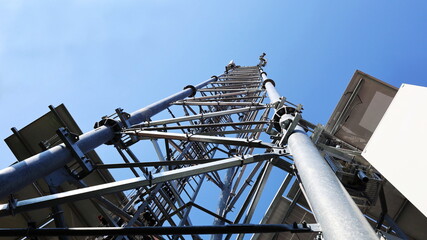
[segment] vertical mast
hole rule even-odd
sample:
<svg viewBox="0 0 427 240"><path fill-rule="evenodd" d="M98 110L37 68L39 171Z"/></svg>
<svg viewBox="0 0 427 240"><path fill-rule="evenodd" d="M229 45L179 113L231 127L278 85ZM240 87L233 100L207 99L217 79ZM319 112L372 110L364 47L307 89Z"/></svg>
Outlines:
<svg viewBox="0 0 427 240"><path fill-rule="evenodd" d="M276 110L276 116L280 116L279 122L280 128L283 138L282 144L287 142L287 146L290 153L293 157L296 168L296 172L300 179L305 190L307 199L322 230L323 236L327 239L379 239L359 209L325 160L320 154L315 146L302 127L297 125L292 129L292 122L299 120L295 117L300 114L295 108L285 106ZM261 70L265 88L272 103L279 101L279 94L275 87L274 81L266 78L266 73Z"/></svg>

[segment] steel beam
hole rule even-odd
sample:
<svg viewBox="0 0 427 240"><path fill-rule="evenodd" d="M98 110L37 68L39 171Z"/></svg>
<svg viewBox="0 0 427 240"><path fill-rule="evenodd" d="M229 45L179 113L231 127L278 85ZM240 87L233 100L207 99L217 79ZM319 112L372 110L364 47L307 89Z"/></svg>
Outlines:
<svg viewBox="0 0 427 240"><path fill-rule="evenodd" d="M235 203L239 200L240 197L243 193L246 188L246 187L250 186L250 184L252 181L252 179L261 166L263 162L259 162L252 170L248 177L247 177L245 181L237 193L234 192L235 194L228 204L227 208L227 212L231 211L234 207ZM238 181L236 181L235 186L237 189L238 185ZM240 179L240 176L239 177Z"/></svg>
<svg viewBox="0 0 427 240"><path fill-rule="evenodd" d="M221 87L223 88L207 88L197 90L200 92L238 92L242 91L242 88L227 88ZM245 90L256 92L260 92L263 91L257 88L249 88Z"/></svg>
<svg viewBox="0 0 427 240"><path fill-rule="evenodd" d="M184 224L191 225L187 223L191 222L189 220L189 216L192 206L193 205L189 205L188 207L184 209L184 212L182 218L179 223L178 226L184 226ZM197 188L194 193L190 201L193 204L201 188L203 182L206 175L206 174L207 173L203 174L199 181L198 185L197 183ZM172 238L175 240L178 238L178 235L176 235Z"/></svg>
<svg viewBox="0 0 427 240"><path fill-rule="evenodd" d="M256 190L248 208L248 210L243 221L244 225L250 223L258 203L260 199L262 193L266 185L269 176L272 169L272 165L270 162L266 162L266 165L261 174L261 179L259 184L257 185Z"/></svg>
<svg viewBox="0 0 427 240"><path fill-rule="evenodd" d="M50 206L71 201L75 201L112 193L151 185L177 179L228 168L236 166L240 166L276 157L279 155L272 153L265 153L267 154L251 155L247 155L240 157L235 157L215 162L202 164L195 166L158 173L147 179L142 177L129 179L80 189L73 190L66 192L54 194L36 198L26 200L18 201L13 209L10 209L9 204L0 204L0 216L10 215L12 211L16 213Z"/></svg>
<svg viewBox="0 0 427 240"><path fill-rule="evenodd" d="M266 184L270 173L272 168L272 166L271 162L266 162L266 165L261 174L261 178L260 182L257 186L254 194L248 208L247 212L243 221L244 225L250 223L261 196L262 193ZM242 240L245 234L244 233L240 233L237 238L237 239Z"/></svg>
<svg viewBox="0 0 427 240"><path fill-rule="evenodd" d="M164 130L183 129L199 128L210 127L225 127L229 126L233 127L237 126L252 125L265 124L270 123L267 121L248 121L244 122L240 122L220 123L203 124L191 125L172 126L158 127L143 128L139 130L148 130L155 131ZM130 130L134 130L132 129L127 129ZM135 128L138 129L140 128Z"/></svg>
<svg viewBox="0 0 427 240"><path fill-rule="evenodd" d="M169 235L176 234L180 235L203 234L215 234L222 233L226 234L241 233L256 233L279 232L290 232L294 233L315 232L316 226L308 224L307 225L299 224L267 224L263 225L253 224L234 224L236 225L213 226L205 226L157 227L92 227L70 228L41 228L37 229L31 228L0 228L0 236L4 237L9 236L27 236L31 237L44 236L98 236L139 235Z"/></svg>
<svg viewBox="0 0 427 240"><path fill-rule="evenodd" d="M257 92L258 91L248 90L243 90L239 92L221 94L219 94L208 96L196 97L190 98L188 99L195 100L210 99L214 98L217 99L219 98L233 96L246 94L253 93Z"/></svg>
<svg viewBox="0 0 427 240"><path fill-rule="evenodd" d="M288 186L292 179L292 175L289 173L288 173L282 183L280 187L276 193L274 198L270 204L263 218L260 223L260 224L264 224L267 223L267 222L273 213L273 212L277 207L280 202L280 199L284 196L282 196L284 192Z"/></svg>
<svg viewBox="0 0 427 240"><path fill-rule="evenodd" d="M209 102L191 101L184 101L180 102L176 102L172 104L175 105L187 105L214 106L263 106L265 105L261 103L247 102L223 102L219 101L213 102L215 101Z"/></svg>
<svg viewBox="0 0 427 240"><path fill-rule="evenodd" d="M252 133L258 133L265 132L265 129L249 129L245 130L240 130L224 131L220 131L221 135L237 134ZM201 135L218 135L218 132L216 131L209 131L211 132L205 132L199 134Z"/></svg>
<svg viewBox="0 0 427 240"><path fill-rule="evenodd" d="M265 224L269 221L271 216L276 209L280 202L283 197L283 194L288 186L292 179L292 174L288 173L282 183L280 187L276 193L273 199L263 217L260 223L261 224ZM251 237L251 240L258 240L261 236L261 234L257 233Z"/></svg>
<svg viewBox="0 0 427 240"><path fill-rule="evenodd" d="M185 165L201 164L206 163L212 162L220 160L224 160L224 158L218 158L214 159L205 159L185 160L179 160L171 161L157 162L159 161L153 162L146 162L132 163L112 164L95 164L94 167L98 169L122 168L145 167L164 166Z"/></svg>
<svg viewBox="0 0 427 240"><path fill-rule="evenodd" d="M196 142L203 142L234 145L264 148L271 148L275 146L273 144L254 139L247 139L224 137L208 136L204 135L192 134L185 134L165 132L150 131L140 130L133 130L129 131L124 131L125 134L138 136L142 139L146 138L151 139L155 139L162 138L178 140Z"/></svg>
<svg viewBox="0 0 427 240"><path fill-rule="evenodd" d="M191 116L178 117L170 119L161 120L145 122L141 124L135 125L131 127L138 128L161 125L175 123L179 123L179 122L195 120L208 118L226 115L240 113L254 111L266 108L268 106L250 106L252 107L247 107L235 109L219 111L207 113L204 113Z"/></svg>

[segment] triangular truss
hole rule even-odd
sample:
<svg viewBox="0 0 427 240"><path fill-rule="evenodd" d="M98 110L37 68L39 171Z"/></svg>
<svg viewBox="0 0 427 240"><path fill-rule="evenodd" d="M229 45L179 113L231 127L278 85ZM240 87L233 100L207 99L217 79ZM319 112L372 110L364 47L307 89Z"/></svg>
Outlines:
<svg viewBox="0 0 427 240"><path fill-rule="evenodd" d="M352 156L360 156L360 152L324 132L321 126L316 126L301 118L302 105L291 104L274 89L275 82L268 78L263 68L267 62L262 54L259 65L246 67L230 62L223 73L197 85L188 85L180 92L130 114L121 109L116 109L115 113L103 119L95 125L96 129L88 133L78 136L65 129L57 132L64 145L47 144L47 153L41 153L10 167L25 173L30 168L35 171L34 176L25 177L20 181L2 190L2 197L10 196L7 203L0 205L0 216L23 215L30 223L32 210L58 206L67 206L65 213L57 210L50 217L51 221L39 221L28 227L22 226L0 229L0 236L39 236L41 240L48 236L58 236L62 239L79 239L85 235L89 239L202 239L205 234L212 234L212 239L242 239L246 233L254 234L253 239L283 239L299 233L303 239L323 238L321 233L332 236L337 233L328 228L342 228L341 232L361 232L370 240L375 234L362 215L345 190L336 195L344 194L351 207L347 216L361 216L362 226L329 226L330 222L319 215L325 207L313 202L311 186L307 179L303 164L293 164L299 158L298 147L291 148L295 141L298 132L310 139L305 132L309 132L312 140L322 151L327 161L322 160L324 166L329 166L330 177L337 179L336 174L346 176L346 170L342 165ZM65 179L59 184L61 191L25 200L8 195L52 172L66 172L73 179ZM260 224L254 224L252 219L273 167L283 170L283 182ZM364 171L363 164L352 161L364 176L377 182L359 190L356 185L347 188L362 211L376 202L382 179L373 172ZM75 203L74 208L80 207L76 202L89 199L96 208L97 225L87 221L85 228L78 228L68 221L75 212L67 213L69 204ZM94 172L118 168L128 169L128 180L109 181L96 185L88 184L88 179ZM117 161L112 164L97 163L87 155L103 142L117 149ZM220 189L220 196L212 199L219 202L218 207L214 210L197 201L198 194L207 180ZM202 227L192 220L191 213L193 209L204 212L206 218L212 218L212 225ZM56 165L41 169L33 161L54 161ZM3 170L0 174L0 183L7 182L7 178L15 174ZM154 149L148 156L156 156L158 160L142 161L140 156ZM162 116L170 116L162 119L154 118L158 112L163 112ZM338 142L342 144L342 150L330 146ZM279 206L288 206L281 212L276 212ZM144 148L139 147L140 143L145 143ZM363 193L370 191L370 196ZM148 143L152 146L147 150Z"/></svg>

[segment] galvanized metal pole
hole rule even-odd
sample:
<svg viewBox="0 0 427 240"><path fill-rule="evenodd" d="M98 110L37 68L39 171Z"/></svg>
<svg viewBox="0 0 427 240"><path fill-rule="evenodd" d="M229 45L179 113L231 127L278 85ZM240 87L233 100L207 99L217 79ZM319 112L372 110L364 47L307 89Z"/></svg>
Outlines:
<svg viewBox="0 0 427 240"><path fill-rule="evenodd" d="M46 175L62 167L74 158L71 153L64 144L61 144L13 165L4 169L0 170L0 198L6 197L10 194L19 190L25 186ZM201 88L218 79L219 78L215 76L195 86L188 86L179 92L132 113L128 121L130 125L137 124L143 121L147 121L152 116L167 108L173 102L193 95L197 89ZM104 125L82 135L76 143L81 152L86 153L107 142L112 140L115 136L115 131L112 127Z"/></svg>
<svg viewBox="0 0 427 240"><path fill-rule="evenodd" d="M316 218L321 227L323 235L327 240L336 239L378 239L374 231L348 193L329 166L320 154L315 146L302 128L297 126L288 139L288 147L292 155L299 175L307 195L307 197ZM272 103L277 101L278 97L278 93L271 81L265 78L264 85ZM290 114L284 114L280 120L281 125L288 120L293 120L294 116ZM283 135L285 135L287 130L282 128Z"/></svg>
<svg viewBox="0 0 427 240"><path fill-rule="evenodd" d="M378 239L373 229L369 224L346 190L339 181L335 174L320 154L316 147L301 127L297 127L288 140L288 146L293 156L294 161L309 201L318 222L320 223L325 239Z"/></svg>
<svg viewBox="0 0 427 240"><path fill-rule="evenodd" d="M267 77L267 73L262 70L262 68L260 68L260 73L263 80L263 86L266 90L271 103L275 103L280 101L280 95L277 91L275 87L275 83L272 79L268 79Z"/></svg>

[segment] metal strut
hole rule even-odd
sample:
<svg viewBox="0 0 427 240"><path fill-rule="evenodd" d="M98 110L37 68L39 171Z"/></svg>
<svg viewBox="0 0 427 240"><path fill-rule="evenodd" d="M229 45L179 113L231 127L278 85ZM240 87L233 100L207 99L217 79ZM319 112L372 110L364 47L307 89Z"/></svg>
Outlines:
<svg viewBox="0 0 427 240"><path fill-rule="evenodd" d="M267 224L263 225L255 224L234 224L236 225L214 226L189 226L153 227L105 227L59 228L46 228L42 229L26 228L19 228L15 229L11 228L6 228L0 229L0 236L26 236L30 237L43 236L103 236L108 235L112 236L127 235L166 235L177 234L181 235L200 234L231 233L256 233L279 232L290 232L294 233L315 232L317 228L315 225L303 224Z"/></svg>

